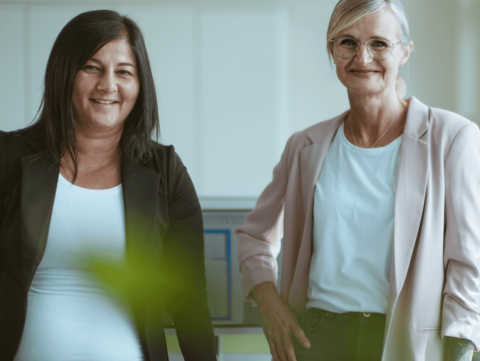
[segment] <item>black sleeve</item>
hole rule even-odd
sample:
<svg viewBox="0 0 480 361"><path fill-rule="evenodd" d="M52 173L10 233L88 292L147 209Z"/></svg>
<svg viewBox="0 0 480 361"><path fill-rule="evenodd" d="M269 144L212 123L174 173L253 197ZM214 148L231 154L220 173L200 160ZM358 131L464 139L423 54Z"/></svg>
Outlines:
<svg viewBox="0 0 480 361"><path fill-rule="evenodd" d="M181 351L186 361L202 360L203 361L216 360L215 342L212 322L207 300L204 254L203 220L200 205L192 182L185 167L172 147L169 148L167 177L169 216L169 229L163 240L163 256L162 267L173 286L166 301L167 310L173 318Z"/></svg>

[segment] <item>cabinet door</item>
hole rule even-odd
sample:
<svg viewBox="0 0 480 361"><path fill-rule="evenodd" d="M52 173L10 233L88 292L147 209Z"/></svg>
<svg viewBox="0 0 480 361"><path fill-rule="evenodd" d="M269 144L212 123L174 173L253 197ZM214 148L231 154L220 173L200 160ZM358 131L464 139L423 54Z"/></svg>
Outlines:
<svg viewBox="0 0 480 361"><path fill-rule="evenodd" d="M259 194L271 178L271 172L280 155L278 144L279 131L286 117L285 111L286 85L284 78L288 77L288 70L284 62L287 55L283 42L287 42L287 37L282 37L283 27L287 25L281 9L274 7L253 7L247 8L218 8L207 9L202 12L201 22L200 87L201 107L200 112L202 145L200 151L202 155L202 190L204 195L227 196L250 196Z"/></svg>

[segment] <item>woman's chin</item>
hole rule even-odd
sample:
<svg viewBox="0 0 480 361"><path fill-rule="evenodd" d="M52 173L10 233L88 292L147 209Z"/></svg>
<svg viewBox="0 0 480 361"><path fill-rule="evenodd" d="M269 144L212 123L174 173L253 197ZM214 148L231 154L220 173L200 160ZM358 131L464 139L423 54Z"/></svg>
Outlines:
<svg viewBox="0 0 480 361"><path fill-rule="evenodd" d="M87 120L79 123L80 129L88 130L92 130L104 132L118 129L123 126L123 121L116 118L104 117L95 117L97 118Z"/></svg>
<svg viewBox="0 0 480 361"><path fill-rule="evenodd" d="M387 89L385 88L380 87L376 86L368 86L368 84L364 84L366 85L359 86L355 86L347 87L348 92L350 95L359 96L381 96L385 93Z"/></svg>

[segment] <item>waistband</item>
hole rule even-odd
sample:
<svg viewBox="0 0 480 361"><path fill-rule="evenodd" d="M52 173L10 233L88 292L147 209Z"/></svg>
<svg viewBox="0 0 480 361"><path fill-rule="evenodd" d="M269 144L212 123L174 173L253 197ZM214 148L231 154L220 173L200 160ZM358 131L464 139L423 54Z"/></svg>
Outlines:
<svg viewBox="0 0 480 361"><path fill-rule="evenodd" d="M321 316L329 316L335 318L341 319L360 320L368 319L374 321L385 322L386 318L386 314L377 313L361 312L357 312L337 313L316 308L308 308L305 314L315 314Z"/></svg>

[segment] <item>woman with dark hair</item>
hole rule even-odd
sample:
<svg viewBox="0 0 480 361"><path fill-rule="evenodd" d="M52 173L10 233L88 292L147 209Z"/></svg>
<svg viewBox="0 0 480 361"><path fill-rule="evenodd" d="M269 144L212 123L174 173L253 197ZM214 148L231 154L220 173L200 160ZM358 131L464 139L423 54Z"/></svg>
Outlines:
<svg viewBox="0 0 480 361"><path fill-rule="evenodd" d="M151 139L159 134L158 112L154 84L145 44L138 26L130 19L108 10L81 13L63 28L55 42L47 64L44 95L39 118L31 127L10 133L0 132L0 349L2 360L28 361L83 360L168 360L160 305L148 299L129 313L103 291L91 278L78 260L91 253L126 262L127 269L133 249L143 243L154 260L158 259L158 283L163 282L165 306L172 316L185 360L216 360L212 322L207 303L203 248L203 226L200 206L192 183L183 164L171 146L162 146ZM143 238L134 233L141 228Z"/></svg>

